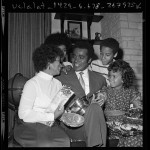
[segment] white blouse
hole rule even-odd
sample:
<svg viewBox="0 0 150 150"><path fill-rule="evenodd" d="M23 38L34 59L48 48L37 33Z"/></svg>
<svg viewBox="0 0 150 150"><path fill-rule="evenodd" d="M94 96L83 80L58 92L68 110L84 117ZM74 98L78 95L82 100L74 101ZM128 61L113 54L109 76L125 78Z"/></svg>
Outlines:
<svg viewBox="0 0 150 150"><path fill-rule="evenodd" d="M18 114L20 119L23 119L24 122L33 122L50 121L54 121L54 113L46 113L45 111L49 104L56 94L62 87L62 86L61 82L54 78L53 77L53 76L47 74L41 71L42 72L37 73L36 76L35 76L29 80L28 80L24 86L23 92L20 101Z"/></svg>

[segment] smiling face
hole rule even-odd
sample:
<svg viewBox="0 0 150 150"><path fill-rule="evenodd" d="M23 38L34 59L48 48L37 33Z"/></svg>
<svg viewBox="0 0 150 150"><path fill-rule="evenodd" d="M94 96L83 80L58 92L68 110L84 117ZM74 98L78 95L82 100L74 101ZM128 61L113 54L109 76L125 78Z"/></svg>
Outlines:
<svg viewBox="0 0 150 150"><path fill-rule="evenodd" d="M121 89L123 85L123 82L121 72L119 71L116 72L110 71L108 76L110 84L110 86L116 89Z"/></svg>
<svg viewBox="0 0 150 150"><path fill-rule="evenodd" d="M82 71L86 69L91 61L92 60L88 58L88 53L87 49L77 48L75 48L73 52L72 58L73 56L72 61L73 67L75 71Z"/></svg>
<svg viewBox="0 0 150 150"><path fill-rule="evenodd" d="M100 58L101 60L103 65L107 65L111 63L113 61L114 55L113 50L111 48L103 46L100 52Z"/></svg>
<svg viewBox="0 0 150 150"><path fill-rule="evenodd" d="M49 66L50 68L50 74L54 76L55 75L61 74L60 73L60 71L62 66L60 62L61 62L60 57L57 57L55 61L52 63L51 62Z"/></svg>

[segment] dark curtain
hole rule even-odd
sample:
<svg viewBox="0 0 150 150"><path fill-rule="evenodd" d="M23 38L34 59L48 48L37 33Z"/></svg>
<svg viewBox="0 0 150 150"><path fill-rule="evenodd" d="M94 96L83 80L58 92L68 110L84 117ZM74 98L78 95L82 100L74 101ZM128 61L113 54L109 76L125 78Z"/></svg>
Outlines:
<svg viewBox="0 0 150 150"><path fill-rule="evenodd" d="M44 42L45 37L51 33L51 13L8 13L8 80L13 77L16 73L20 73L24 76L28 78L31 78L35 74L32 62L32 53L36 47L37 48L42 43ZM10 132L13 126L14 120L14 111L8 108L8 132Z"/></svg>

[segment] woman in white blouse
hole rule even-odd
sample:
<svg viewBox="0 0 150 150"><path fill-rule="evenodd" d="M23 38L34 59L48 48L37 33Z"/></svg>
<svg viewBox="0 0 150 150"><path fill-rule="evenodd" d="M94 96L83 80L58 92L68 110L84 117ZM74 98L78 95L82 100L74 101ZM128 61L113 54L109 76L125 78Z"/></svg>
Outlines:
<svg viewBox="0 0 150 150"><path fill-rule="evenodd" d="M52 77L59 74L62 66L60 62L63 55L61 50L51 45L47 46L43 44L33 52L33 57L32 57L34 65L35 71L38 73L34 77L27 81L24 87L20 102L18 111L19 121L14 130L14 137L17 142L23 147L70 147L70 143L69 138L65 132L54 122L56 118L60 117L64 111L64 108L57 108L53 113L46 110L52 100L56 94L62 87L61 82Z"/></svg>

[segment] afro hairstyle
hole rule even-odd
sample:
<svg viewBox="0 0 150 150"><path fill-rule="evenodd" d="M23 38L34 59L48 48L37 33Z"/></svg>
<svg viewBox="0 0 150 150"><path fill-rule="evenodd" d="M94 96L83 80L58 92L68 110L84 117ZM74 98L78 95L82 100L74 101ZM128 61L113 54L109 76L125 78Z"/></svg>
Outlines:
<svg viewBox="0 0 150 150"><path fill-rule="evenodd" d="M111 71L116 72L120 71L122 76L123 84L124 88L127 88L132 87L135 79L135 74L133 69L131 68L133 67L130 67L129 63L126 62L126 61L119 59L113 62L108 66L108 70L109 72Z"/></svg>
<svg viewBox="0 0 150 150"><path fill-rule="evenodd" d="M70 49L72 44L70 39L69 38L65 33L61 33L57 32L57 33L50 34L49 37L48 35L44 42L44 44L49 45L57 45L55 46L65 45L68 51L68 49Z"/></svg>

